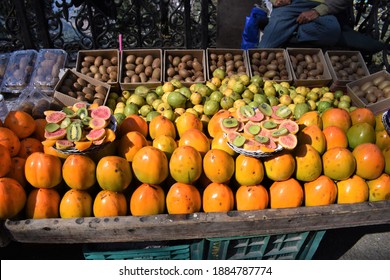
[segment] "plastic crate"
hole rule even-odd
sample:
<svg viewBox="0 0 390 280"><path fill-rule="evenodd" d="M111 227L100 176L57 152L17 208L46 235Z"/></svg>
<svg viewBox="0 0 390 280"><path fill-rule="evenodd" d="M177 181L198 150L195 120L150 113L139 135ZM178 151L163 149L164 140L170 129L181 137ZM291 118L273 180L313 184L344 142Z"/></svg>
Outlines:
<svg viewBox="0 0 390 280"><path fill-rule="evenodd" d="M326 231L317 231L315 232L307 232L272 235L249 236L245 237L219 238L208 238L208 248L207 259L218 260L274 260L278 259L287 260L308 260L312 258L318 247Z"/></svg>
<svg viewBox="0 0 390 280"><path fill-rule="evenodd" d="M170 242L168 243L145 242L139 243L120 243L98 244L88 244L83 247L84 258L88 260L203 260L204 244L204 240L199 241L196 241L184 243L183 242L175 243Z"/></svg>

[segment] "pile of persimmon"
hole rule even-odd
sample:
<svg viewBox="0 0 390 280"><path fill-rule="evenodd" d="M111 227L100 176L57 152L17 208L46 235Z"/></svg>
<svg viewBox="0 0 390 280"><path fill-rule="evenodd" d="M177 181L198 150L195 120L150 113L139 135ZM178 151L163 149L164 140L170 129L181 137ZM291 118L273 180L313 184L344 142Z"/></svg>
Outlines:
<svg viewBox="0 0 390 280"><path fill-rule="evenodd" d="M205 123L189 111L182 113L174 122L159 114L148 122L139 115L129 115L117 128L115 141L97 153L87 154L64 154L50 146L45 146L44 130L46 126L45 119L35 120L22 112L11 112L0 128L0 219L15 218L62 218L118 216L132 215L137 216L164 214L187 214L197 212L224 212L234 210L239 211L326 205L337 203L355 203L390 199L390 137L381 123L381 115L376 116L367 109L361 107L349 113L343 109L330 108L321 115L314 111L303 114L296 122L300 130L296 132L297 146L292 150L287 149L265 158L258 158L236 153L229 147L222 123L224 119L234 116L234 111L221 110Z"/></svg>

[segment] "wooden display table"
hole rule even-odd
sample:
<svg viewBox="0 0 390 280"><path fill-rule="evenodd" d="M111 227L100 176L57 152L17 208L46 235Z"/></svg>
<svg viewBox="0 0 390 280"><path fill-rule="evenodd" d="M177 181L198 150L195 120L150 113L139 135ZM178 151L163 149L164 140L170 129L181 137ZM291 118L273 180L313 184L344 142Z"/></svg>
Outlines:
<svg viewBox="0 0 390 280"><path fill-rule="evenodd" d="M0 227L3 238L8 236L13 241L28 243L93 243L178 240L238 236L280 234L308 231L312 231L373 225L390 224L390 201L382 201L353 204L339 204L317 207L304 207L285 209L269 209L257 211L233 211L225 213L198 213L187 215L173 215L165 214L152 216L138 217L132 216L97 218L93 217L73 219L34 219L13 221L8 219ZM5 244L4 239L0 244Z"/></svg>

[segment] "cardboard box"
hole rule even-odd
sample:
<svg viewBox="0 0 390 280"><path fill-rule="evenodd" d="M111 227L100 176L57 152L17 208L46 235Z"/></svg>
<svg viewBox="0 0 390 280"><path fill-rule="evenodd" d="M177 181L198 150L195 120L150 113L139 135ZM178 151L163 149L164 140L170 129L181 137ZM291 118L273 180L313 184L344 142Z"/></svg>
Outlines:
<svg viewBox="0 0 390 280"><path fill-rule="evenodd" d="M293 78L293 82L295 86L318 87L328 86L332 82L332 78L329 71L323 52L320 48L287 48L286 50L289 57L289 61ZM312 56L317 54L318 60L322 65L323 69L323 74L322 72L321 78L313 79L303 79L298 77L295 69L294 68L294 64L291 59L291 56L295 56L299 54Z"/></svg>
<svg viewBox="0 0 390 280"><path fill-rule="evenodd" d="M388 97L380 101L373 103L369 103L363 98L359 97L358 90L360 88L367 83L370 82L374 83L374 79L375 80L380 77L384 77L386 81L390 81L390 74L385 70L380 71L352 82L346 84L347 89L347 93L351 98L354 106L361 107L365 107L371 110L375 114L377 114L386 111L390 108L390 94L387 95Z"/></svg>
<svg viewBox="0 0 390 280"><path fill-rule="evenodd" d="M192 84L201 83L205 83L206 81L206 73L207 71L205 55L205 50L197 49L177 49L173 50L168 49L164 50L163 81L164 83L170 80L171 79L168 75L167 73L170 63L169 59L172 58L177 57L182 58L186 55L190 55L198 60L202 67L202 75L196 80L187 81L183 80L181 82L183 85L188 87L192 85Z"/></svg>
<svg viewBox="0 0 390 280"><path fill-rule="evenodd" d="M141 85L145 86L152 89L156 88L162 84L163 68L163 54L161 49L134 49L130 50L123 50L122 52L120 66L120 79L119 81L121 90L132 90ZM151 55L155 59L161 59L158 68L160 69L160 73L158 81L149 81L150 77L147 77L148 80L145 82L125 82L125 78L127 77L126 72L129 69L126 69L126 63L127 65L126 58L130 55L135 55L136 57L140 57L144 58L148 55ZM153 67L151 71L154 71ZM136 66L134 62L134 66Z"/></svg>
<svg viewBox="0 0 390 280"><path fill-rule="evenodd" d="M340 89L346 91L346 84L364 77L370 75L370 73L362 56L359 51L351 51L336 50L332 51L325 51L325 59L332 77L332 84L329 89L334 90ZM343 76L335 69L346 71ZM332 58L335 56L339 57L340 60L337 61Z"/></svg>
<svg viewBox="0 0 390 280"><path fill-rule="evenodd" d="M253 61L252 62L253 55L257 53L261 56L262 52L265 52L264 56L267 55L267 59L270 53L274 53L275 55L279 53L282 53L285 62L284 64L284 68L287 72L287 77L286 79L278 78L280 79L276 79L273 81L280 82L287 82L291 83L293 82L292 71L289 62L289 58L286 50L282 48L265 48L261 49L248 49L247 52L248 61L250 74L250 78L257 74L253 67L258 65L252 63ZM262 62L265 67L269 64L271 63L268 62ZM262 59L260 56L258 63L261 65ZM278 77L280 76L280 69L277 69ZM258 73L259 76L264 77L264 74Z"/></svg>
<svg viewBox="0 0 390 280"><path fill-rule="evenodd" d="M217 64L216 64L219 59L213 60L211 59L211 55L223 56L222 57L224 62L223 67L224 67L226 72L228 72L226 68L227 68L226 61L231 60L235 62L238 60L238 61L242 61L244 69L241 69L244 71L240 71L240 73L244 73L248 75L249 76L250 75L249 70L248 60L246 51L245 51L241 49L234 49L212 48L207 48L206 51L207 73L207 78L209 81L212 77L212 72L214 71L210 68L213 66L213 62L215 63L214 65L217 69L218 68ZM240 66L240 64L238 68L235 64L232 68L232 74L237 74ZM230 58L226 58L227 53L228 55L229 53ZM239 59L240 57L238 56L241 56L241 60ZM236 59L233 57L237 56Z"/></svg>
<svg viewBox="0 0 390 280"><path fill-rule="evenodd" d="M68 78L72 77L73 74L76 78L80 78L85 81L87 85L90 84L94 87L100 86L104 88L106 92L104 100L102 104L103 105L105 104L108 98L111 88L109 84L102 82L88 76L84 75L77 71L73 69L67 69L57 84L54 89L54 99L65 106L72 106L77 102L82 101L74 97L73 97L66 93L62 91L62 87ZM93 101L86 101L92 105Z"/></svg>
<svg viewBox="0 0 390 280"><path fill-rule="evenodd" d="M119 88L119 75L120 69L119 65L120 61L120 52L116 49L106 49L102 50L82 50L78 52L76 64L76 71L89 76L98 80L102 82L108 83L111 87L115 88ZM102 57L103 61L105 59L110 60L112 65L117 67L116 75L111 78L105 76L100 78L99 75L95 76L90 73L90 71L87 72L87 69L82 70L84 68L82 64L86 56L97 57ZM96 64L98 68L103 62ZM101 70L99 69L98 73ZM102 71L103 73L106 71Z"/></svg>

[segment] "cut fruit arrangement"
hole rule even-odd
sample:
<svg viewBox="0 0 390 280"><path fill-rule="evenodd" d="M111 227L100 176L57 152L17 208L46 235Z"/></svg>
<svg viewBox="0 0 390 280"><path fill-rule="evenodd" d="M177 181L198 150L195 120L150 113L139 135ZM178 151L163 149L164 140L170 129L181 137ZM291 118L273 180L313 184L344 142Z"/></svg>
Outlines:
<svg viewBox="0 0 390 280"><path fill-rule="evenodd" d="M44 135L46 139L42 144L46 146L53 146L58 150L64 152L84 152L95 147L99 147L104 144L115 140L116 136L115 132L116 128L116 122L109 107L105 106L88 106L88 104L84 102L78 102L72 106L64 107L62 111L45 111L46 119L47 123L45 127L45 133Z"/></svg>
<svg viewBox="0 0 390 280"><path fill-rule="evenodd" d="M297 123L291 119L292 113L289 107L284 105L278 106L271 106L267 103L263 103L254 108L248 105L239 107L236 112L236 116L232 116L223 119L221 123L222 129L226 134L228 140L228 144L237 152L253 156L266 156L275 152L281 151L283 149L287 149L291 150L295 148L297 144L297 138L295 134L299 131L299 127Z"/></svg>

